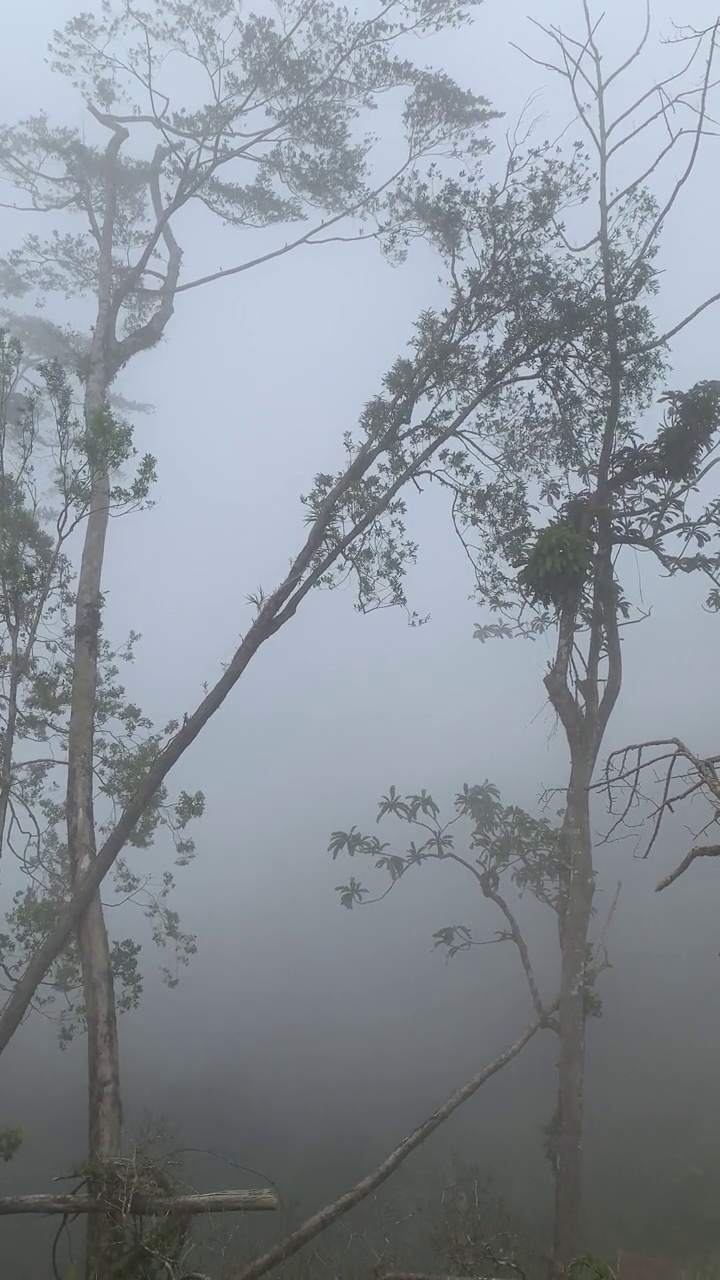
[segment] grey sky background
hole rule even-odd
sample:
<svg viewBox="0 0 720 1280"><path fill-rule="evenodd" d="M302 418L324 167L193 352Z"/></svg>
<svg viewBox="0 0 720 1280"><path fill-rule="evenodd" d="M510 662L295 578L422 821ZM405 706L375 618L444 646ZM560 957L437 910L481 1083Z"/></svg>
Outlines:
<svg viewBox="0 0 720 1280"><path fill-rule="evenodd" d="M208 815L197 828L198 857L177 879L184 926L198 935L200 951L174 993L154 981L156 954L147 948L147 994L140 1011L121 1020L129 1112L169 1113L192 1139L252 1163L263 1161L263 1133L289 1169L351 1149L347 1167L357 1175L523 1026L531 1013L513 953L491 947L444 965L430 934L445 923L475 923L464 884L446 868L427 867L377 907L346 914L333 889L352 872L379 889L369 867L332 862L325 849L332 829L372 825L376 801L392 782L407 791L426 787L446 805L463 783L493 779L507 800L533 807L542 788L562 784L566 750L544 703L542 679L550 641L476 643L470 572L440 501L414 502L411 522L421 553L410 580L410 604L431 622L413 631L398 611L359 617L350 590L311 596L296 619L264 647L227 703L172 776L172 784L206 791ZM118 389L156 408L137 422L137 445L158 455L156 509L112 522L108 547L106 633L117 642L133 628L143 636L127 688L158 722L191 711L250 622L246 593L275 585L303 536L300 494L340 460L341 438L409 338L418 311L439 298L431 254L415 249L405 267L391 269L370 243L310 249L182 297L163 345L135 362ZM611 940L614 968L603 981L606 1017L592 1032L591 1113L614 1133L643 1101L630 1066L642 1055L655 1066L653 1106L668 1109L678 1090L699 1092L719 1066L718 866L700 864L668 894L654 896L654 885L689 838L681 825L648 864L633 860L630 843L603 853L600 902L609 900L619 875L625 884ZM701 612L702 588L643 575L642 590L653 617L626 635L624 692L606 744L677 733L702 750L717 749L719 621ZM445 68L508 115L490 131L499 141L533 92L540 93L531 114L548 113L537 135L558 133L573 115L564 86L509 47L515 39L539 55L545 46L525 15L577 32L582 7L569 0L486 0L471 30L427 40L414 56ZM4 1061L3 1113L30 1128L28 1145L15 1165L0 1169L0 1187L19 1179L35 1190L50 1149L61 1163L83 1143L82 1043L60 1056L45 1022L25 1027ZM709 139L688 191L665 233L659 316L668 325L720 286L717 240L720 139ZM51 27L77 11L68 0L31 0L6 23L0 82L0 118L9 122L44 106L55 120L79 125L83 113L74 92L42 62ZM548 1046L537 1046L455 1128L481 1134L483 1150L502 1151L502 1134L526 1131L530 1106L549 1111ZM249 256L248 241L195 214L184 235L187 272L212 270ZM672 386L720 376L717 310L675 342ZM626 91L660 77L672 53L656 43L673 16L703 26L715 17L711 0L653 4L655 40ZM603 42L610 60L642 30L643 4L610 0ZM17 242L24 229L18 217L0 210L0 252ZM528 921L534 938L553 940L540 914ZM670 1037L693 1047L667 1061ZM537 1130L522 1138L537 1164ZM114 935L136 927L125 915ZM149 857L163 866L163 845Z"/></svg>

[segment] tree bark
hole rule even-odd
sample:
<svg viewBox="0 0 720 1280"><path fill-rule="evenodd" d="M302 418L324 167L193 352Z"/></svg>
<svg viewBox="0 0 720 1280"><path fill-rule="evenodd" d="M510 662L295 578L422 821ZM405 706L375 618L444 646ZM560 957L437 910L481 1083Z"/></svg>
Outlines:
<svg viewBox="0 0 720 1280"><path fill-rule="evenodd" d="M100 459L100 469L94 473L76 599L73 674L68 742L67 824L69 861L73 891L96 857L93 782L98 655L102 607L101 586L110 499L110 478ZM88 1180L91 1193L102 1197L104 1185L101 1169L119 1156L122 1126L118 1033L110 950L99 887L76 925L84 994L88 1045L88 1153L90 1164L99 1170ZM104 200L102 225L98 239L97 315L86 372L84 418L88 439L92 439L98 417L106 408L107 391L119 366L114 358L116 309L113 305L114 240L117 205L117 160L128 132L116 125L104 154ZM110 1238L112 1223L109 1214L88 1217L85 1280L103 1280L105 1270L102 1259ZM99 465L93 450L92 463Z"/></svg>
<svg viewBox="0 0 720 1280"><path fill-rule="evenodd" d="M555 1218L553 1255L555 1272L559 1274L581 1251L583 1157L582 1149L584 1098L586 1002L585 985L588 941L594 886L589 804L589 786L592 766L582 760L572 764L563 829L563 841L567 858L567 868L559 924L561 956L561 980L558 1019L560 1049L557 1071Z"/></svg>
<svg viewBox="0 0 720 1280"><path fill-rule="evenodd" d="M105 474L95 478L83 550L76 603L73 680L68 746L67 830L69 856L73 890L96 856L93 788L94 740L98 650L101 627L101 580L109 512L110 478ZM88 1063L88 1154L91 1167L105 1165L120 1155L122 1116L119 1064L119 1044L110 948L99 889L78 922L77 933L86 1015ZM99 1215L87 1218L86 1280L102 1280L102 1257L109 1222ZM86 388L85 421L91 432L94 416L104 408L105 380L101 352L97 368L92 371ZM102 1193L102 1180L91 1179L94 1194Z"/></svg>

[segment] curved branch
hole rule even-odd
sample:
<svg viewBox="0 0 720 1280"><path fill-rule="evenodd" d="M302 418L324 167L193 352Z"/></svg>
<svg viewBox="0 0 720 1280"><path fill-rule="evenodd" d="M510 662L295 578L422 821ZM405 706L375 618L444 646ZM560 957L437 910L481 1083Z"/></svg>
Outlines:
<svg viewBox="0 0 720 1280"><path fill-rule="evenodd" d="M534 1009L537 1017L543 1020L548 1018L542 1002L534 975L527 946L516 919L513 913L504 899L497 891L487 886L483 890L484 894L498 906L510 926L513 940L518 949L530 991Z"/></svg>
<svg viewBox="0 0 720 1280"><path fill-rule="evenodd" d="M513 940L518 949L530 991L534 1009L539 1020L545 1021L548 1015L541 1000L527 946L515 916L502 895L490 886L487 876L481 873L469 862L453 852L446 852L443 857L458 862L471 872L478 881L485 897L494 902L509 924Z"/></svg>
<svg viewBox="0 0 720 1280"><path fill-rule="evenodd" d="M699 857L720 857L720 845L713 845L709 846L697 846L692 849L675 869L658 883L655 892L660 892L666 888L680 877L688 868L695 859Z"/></svg>

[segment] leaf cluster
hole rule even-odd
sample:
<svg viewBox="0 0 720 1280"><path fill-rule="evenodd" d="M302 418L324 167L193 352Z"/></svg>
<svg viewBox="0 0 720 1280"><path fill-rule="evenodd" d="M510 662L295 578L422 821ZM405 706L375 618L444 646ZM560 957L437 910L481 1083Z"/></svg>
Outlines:
<svg viewBox="0 0 720 1280"><path fill-rule="evenodd" d="M503 878L507 878L521 896L527 891L537 900L556 909L562 856L558 830L545 819L533 817L516 806L503 805L497 788L489 782L473 786L466 785L454 798L454 816L443 823L439 806L427 791L403 796L392 786L379 803L377 822L391 815L410 826L417 833L404 852L395 852L390 844L356 829L332 832L329 848L334 860L341 853L369 857L377 870L388 873L391 888L412 868L433 859L453 861L471 875L484 898L498 899ZM465 925L446 926L434 933L435 945L445 947L449 957L477 945L472 930ZM375 900L354 876L345 884L337 886L341 904L349 909ZM496 940L515 939L512 928L496 935ZM465 834L458 838L458 827Z"/></svg>
<svg viewBox="0 0 720 1280"><path fill-rule="evenodd" d="M33 232L0 265L0 288L12 297L32 296L43 307L49 293L94 301L100 287L109 294L112 335L105 354L118 370L132 354L158 341L172 312L174 294L206 280L181 280L180 250L168 225L185 206L198 205L225 225L248 232L313 220L296 242L302 243L349 218L348 237L376 236L393 221L387 198L399 176L421 174L434 156L449 160L485 150L484 131L495 115L484 98L461 88L447 74L416 66L401 48L409 37L465 23L468 9L453 0L392 1L361 15L327 0L286 0L272 12L245 12L236 0L159 0L149 10L134 3L104 1L91 12L83 12L53 34L51 66L76 87L93 118L80 129L55 125L45 112L0 129L0 173L16 194L16 207L55 214L55 225L48 236ZM401 142L388 174L378 178L373 155L377 140L367 125L381 99L399 97ZM242 270L294 247L289 243L240 263L230 271ZM109 161L108 137L120 142ZM94 141L98 126L110 132Z"/></svg>
<svg viewBox="0 0 720 1280"><path fill-rule="evenodd" d="M538 532L533 543L527 548L518 565L517 583L531 602L558 611L579 599L593 565L593 542L588 535L569 526L558 519Z"/></svg>
<svg viewBox="0 0 720 1280"><path fill-rule="evenodd" d="M358 432L345 435L345 466L336 472L317 474L312 490L303 497L308 523L329 515L313 564L323 586L331 587L354 577L361 610L407 604L403 579L418 550L407 526L409 490L433 486L451 498L453 520L489 593L500 598L507 578L500 567L503 558L516 557L534 530L528 493L529 475L548 475L555 460L576 455L579 441L569 425L588 417L584 377L589 347L598 342L600 283L596 264L568 252L558 227L565 205L585 199L588 180L581 151L565 158L549 145L509 159L502 181L483 183L479 170L468 168L459 179L401 183L394 196L405 239L392 241L397 253L415 237L430 241L443 263L450 302L441 310L425 310L416 324L408 355L397 360L384 379L383 391L365 405ZM483 541L471 549L466 539L478 532Z"/></svg>
<svg viewBox="0 0 720 1280"><path fill-rule="evenodd" d="M4 1125L0 1125L0 1160L6 1163L10 1162L17 1153L25 1139L26 1135L24 1129L17 1127L9 1127Z"/></svg>
<svg viewBox="0 0 720 1280"><path fill-rule="evenodd" d="M0 331L0 804L0 850L14 859L10 874L21 878L0 933L0 985L9 991L55 920L72 887L67 855L64 790L74 649L73 628L74 574L67 550L69 540L87 516L96 469L118 471L135 453L131 427L106 409L85 429L76 413L72 384L58 361L37 367L38 385L19 397L18 387L27 386L25 357L21 344ZM100 636L94 767L100 833L108 830L166 741L179 727L175 720L159 731L128 696L119 667L133 661L138 636L132 632L126 644L116 647ZM158 879L133 871L127 858L116 866L115 894L140 906L150 920L155 944L172 948L175 963L162 969L168 984L176 985L178 970L196 950L194 937L184 931L169 899L175 884L169 869ZM161 828L170 834L179 867L192 858L195 846L185 829L204 812L203 794L183 792L172 802L162 786L130 836L130 847L149 850ZM60 1043L66 1043L84 1019L77 943L72 939L53 967L34 1004L45 1009L59 1002ZM142 991L138 943L128 936L114 941L111 948L120 1011L135 1007ZM111 504L117 513L147 503L155 462L148 458L128 487L118 482L111 489Z"/></svg>

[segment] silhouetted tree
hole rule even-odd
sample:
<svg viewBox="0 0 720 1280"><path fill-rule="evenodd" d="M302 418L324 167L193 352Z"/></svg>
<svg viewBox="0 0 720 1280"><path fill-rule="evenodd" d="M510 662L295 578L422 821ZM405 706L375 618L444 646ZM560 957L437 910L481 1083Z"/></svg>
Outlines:
<svg viewBox="0 0 720 1280"><path fill-rule="evenodd" d="M653 320L653 300L659 288L659 237L694 167L706 126L717 27L693 38L691 64L704 58L699 82L687 89L672 75L631 102L613 105L617 87L646 47L651 15L639 45L625 61L610 69L601 57L596 22L584 3L585 27L579 39L541 26L558 59L530 58L563 77L588 144L577 142L573 161L582 174L581 201L594 204L596 223L573 234L566 219L554 219L558 237L575 264L576 296L555 299L558 314L583 312L589 319L579 346L572 342L570 357L528 369L529 399L498 405L485 421L481 447L466 438L426 474L451 494L453 524L475 569L477 600L495 614L495 621L477 626L479 640L555 632L555 655L543 679L548 699L566 735L569 769L556 862L561 984L557 1019L546 1020L559 1034L557 1110L546 1133L555 1173L555 1267L561 1271L580 1250L585 1041L589 977L594 981L597 959L590 941L595 879L590 800L596 766L622 683L621 629L643 616L625 597L622 580L629 558L644 553L668 574L698 572L710 581L709 607L720 605L719 500L697 496L711 468L720 430L720 381L710 378L685 391L664 390L662 421L654 403L667 382L669 340L719 298L717 292L663 334ZM398 797L391 791L382 808L433 828L426 842L399 858L354 833L336 833L333 848L370 853L397 880L413 864L432 857L459 860L445 828L436 830L437 807L424 796ZM529 850L512 827L514 809L501 810L491 796L495 825L483 823L470 840L470 870L485 894L498 871L525 865ZM462 204L436 202L434 225L454 238L456 262L474 254L473 228ZM650 138L654 125L664 130L657 151L647 154L634 178L615 174L629 147ZM663 161L686 147L679 176L661 196L655 183ZM441 930L437 939L456 951L474 946L474 933L465 926ZM541 1007L533 974L509 914L499 902L509 924L505 934L518 944L534 1004ZM529 337L535 331L536 315L522 311L516 323ZM462 815L482 788L469 788L456 801ZM343 887L346 906L363 896L358 881ZM546 416L542 433L537 418L542 405Z"/></svg>

